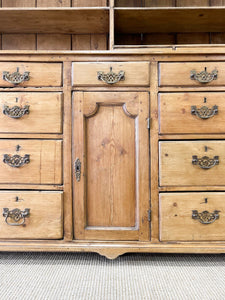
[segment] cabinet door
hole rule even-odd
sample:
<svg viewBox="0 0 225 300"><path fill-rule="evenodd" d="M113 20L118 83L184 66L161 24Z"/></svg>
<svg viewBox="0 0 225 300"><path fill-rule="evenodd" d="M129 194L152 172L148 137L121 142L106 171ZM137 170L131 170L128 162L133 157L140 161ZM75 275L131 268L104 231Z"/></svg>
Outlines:
<svg viewBox="0 0 225 300"><path fill-rule="evenodd" d="M73 154L74 170L73 174L74 190L74 223L75 239L106 240L149 240L149 224L148 220L149 200L149 136L147 126L147 121L149 114L149 94L145 92L74 92L73 99Z"/></svg>

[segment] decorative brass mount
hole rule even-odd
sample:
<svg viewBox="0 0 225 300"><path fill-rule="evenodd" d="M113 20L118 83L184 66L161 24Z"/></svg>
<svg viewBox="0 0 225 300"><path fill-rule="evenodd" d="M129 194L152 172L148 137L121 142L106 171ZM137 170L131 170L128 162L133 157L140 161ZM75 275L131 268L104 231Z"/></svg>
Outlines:
<svg viewBox="0 0 225 300"><path fill-rule="evenodd" d="M29 154L25 154L24 157L20 156L21 155L16 154L12 156L8 154L4 154L3 157L3 162L10 166L11 167L17 168L21 167L26 164L30 163L30 156Z"/></svg>
<svg viewBox="0 0 225 300"><path fill-rule="evenodd" d="M198 220L200 223L205 224L210 224L214 222L218 219L219 219L219 212L221 211L217 210L216 209L213 213L207 212L209 211L204 211L200 213L196 210L192 210L192 218Z"/></svg>
<svg viewBox="0 0 225 300"><path fill-rule="evenodd" d="M79 182L81 178L81 162L79 158L78 157L75 161L75 177L77 182Z"/></svg>
<svg viewBox="0 0 225 300"><path fill-rule="evenodd" d="M214 158L210 158L207 156L203 156L202 158L198 158L195 154L193 157L192 155L192 164L194 165L198 165L200 168L205 169L209 169L219 164L219 156L214 156Z"/></svg>
<svg viewBox="0 0 225 300"><path fill-rule="evenodd" d="M190 78L193 80L195 80L201 83L208 83L212 81L217 79L218 77L218 71L216 69L214 70L210 73L207 72L207 68L205 66L205 70L200 72L201 73L197 73L196 70L192 70L190 74Z"/></svg>
<svg viewBox="0 0 225 300"><path fill-rule="evenodd" d="M19 226L24 224L25 222L25 217L28 217L30 213L30 209L26 208L22 212L20 209L16 208L10 211L9 208L3 208L3 217L5 217L5 221L8 225L13 226ZM13 222L9 222L10 218ZM19 221L23 220L22 221L22 222Z"/></svg>
<svg viewBox="0 0 225 300"><path fill-rule="evenodd" d="M106 73L105 73L101 71L97 72L97 76L98 80L102 81L108 84L114 84L120 81L124 81L125 79L125 72L123 71L119 71L119 73L117 74L112 71L112 67L110 67L110 72Z"/></svg>
<svg viewBox="0 0 225 300"><path fill-rule="evenodd" d="M4 114L10 117L11 118L18 119L25 115L25 114L29 114L29 105L25 105L24 107L14 106L10 108L9 106L5 105L4 104L3 113Z"/></svg>
<svg viewBox="0 0 225 300"><path fill-rule="evenodd" d="M22 75L19 71L19 68L17 68L17 71L12 73L5 71L3 71L3 78L2 76L3 80L4 80L12 84L16 85L21 83L25 81L29 81L30 77L30 75L29 77L30 72L24 72Z"/></svg>
<svg viewBox="0 0 225 300"><path fill-rule="evenodd" d="M191 106L191 113L192 115L196 115L198 117L202 119L207 119L213 117L213 116L218 114L218 107L219 106L215 105L211 108L206 107L208 106L203 106L200 108L195 107L197 106Z"/></svg>

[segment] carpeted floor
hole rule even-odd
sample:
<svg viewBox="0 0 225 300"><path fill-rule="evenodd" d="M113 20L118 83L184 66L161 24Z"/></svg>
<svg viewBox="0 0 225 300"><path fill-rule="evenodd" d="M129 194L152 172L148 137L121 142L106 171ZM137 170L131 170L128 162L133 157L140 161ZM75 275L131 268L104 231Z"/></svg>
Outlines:
<svg viewBox="0 0 225 300"><path fill-rule="evenodd" d="M192 300L196 299L201 300L225 300L225 255L171 255L149 254L127 254L122 256L115 260L109 260L96 254L66 253L0 253L0 299L9 300L21 299L26 300L41 299L64 300L70 299L83 300L141 300L145 299L150 300L166 299L177 300Z"/></svg>

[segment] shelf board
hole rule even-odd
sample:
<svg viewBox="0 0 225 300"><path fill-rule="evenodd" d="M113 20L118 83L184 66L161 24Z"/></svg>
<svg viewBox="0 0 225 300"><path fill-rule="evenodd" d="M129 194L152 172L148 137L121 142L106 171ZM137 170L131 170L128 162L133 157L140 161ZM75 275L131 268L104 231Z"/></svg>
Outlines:
<svg viewBox="0 0 225 300"><path fill-rule="evenodd" d="M89 34L87 33L101 34L109 32L109 8L105 7L101 7L97 8L55 8L51 9L47 8L22 8L18 9L12 8L0 8L0 33L56 33L79 34Z"/></svg>
<svg viewBox="0 0 225 300"><path fill-rule="evenodd" d="M115 33L169 33L182 32L182 33L189 32L225 32L225 7L179 7L173 8L173 7L162 8L115 8Z"/></svg>

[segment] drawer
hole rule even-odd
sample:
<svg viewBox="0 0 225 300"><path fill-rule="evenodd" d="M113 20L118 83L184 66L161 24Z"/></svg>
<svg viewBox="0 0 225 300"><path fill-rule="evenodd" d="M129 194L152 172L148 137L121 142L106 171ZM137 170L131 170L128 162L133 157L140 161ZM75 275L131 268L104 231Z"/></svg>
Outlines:
<svg viewBox="0 0 225 300"><path fill-rule="evenodd" d="M15 62L0 62L0 87L20 86L29 87L33 86L37 87L54 86L62 86L62 63L37 63Z"/></svg>
<svg viewBox="0 0 225 300"><path fill-rule="evenodd" d="M148 86L150 82L149 79L149 62L101 62L95 63L87 62L77 62L73 63L72 72L72 82L73 86L138 86ZM112 83L106 83L110 81ZM117 82L113 84L112 82Z"/></svg>
<svg viewBox="0 0 225 300"><path fill-rule="evenodd" d="M209 86L219 86L225 84L225 62L182 62L180 63L160 63L159 68L160 76L160 80L159 85L162 86L202 86L200 87Z"/></svg>
<svg viewBox="0 0 225 300"><path fill-rule="evenodd" d="M42 184L62 184L62 141L58 140L24 140L20 139L10 140L6 140L0 139L0 183Z"/></svg>
<svg viewBox="0 0 225 300"><path fill-rule="evenodd" d="M159 143L159 158L160 186L215 186L225 185L225 141L208 141L164 141Z"/></svg>
<svg viewBox="0 0 225 300"><path fill-rule="evenodd" d="M63 235L63 192L38 192L40 191L33 192L21 191L11 192L0 191L0 238L9 239L61 239Z"/></svg>
<svg viewBox="0 0 225 300"><path fill-rule="evenodd" d="M0 132L17 133L62 133L62 107L63 103L62 98L62 93L18 93L0 93L0 105L1 109L0 114Z"/></svg>
<svg viewBox="0 0 225 300"><path fill-rule="evenodd" d="M189 192L187 193L166 193L160 194L160 241L208 241L225 240L225 192L209 192L193 193Z"/></svg>
<svg viewBox="0 0 225 300"><path fill-rule="evenodd" d="M160 120L160 134L205 133L225 133L225 93L161 93L159 96Z"/></svg>

